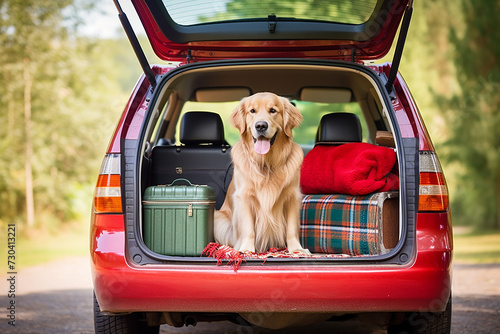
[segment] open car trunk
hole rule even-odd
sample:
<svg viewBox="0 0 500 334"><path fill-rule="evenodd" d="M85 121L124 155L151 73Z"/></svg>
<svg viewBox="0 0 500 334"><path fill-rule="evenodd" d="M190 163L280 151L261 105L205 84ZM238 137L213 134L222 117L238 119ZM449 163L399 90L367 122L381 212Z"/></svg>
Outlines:
<svg viewBox="0 0 500 334"><path fill-rule="evenodd" d="M138 148L128 159L139 162L132 172L139 173L136 186L141 195L129 198L137 204L133 229L127 233L128 250L135 262L143 265L175 262L204 263L215 259L200 256L201 252L185 252L185 244L193 241L193 228L176 227L162 208L146 219L144 213L147 209L144 196L146 188L167 185L180 178L188 179L193 184L211 186L215 191L215 210L222 205L232 176L231 147L239 138L239 132L230 125L229 116L241 99L254 93L270 91L290 99L302 113L304 118L302 125L294 130L294 139L303 149L306 160L314 151L314 147L321 145L318 129L322 116L334 113L355 114L361 121L361 141L371 148L383 148L396 156L396 162L390 172L399 182L389 191L374 191L356 197L354 193L329 191L305 192L301 216L301 244L312 251L313 256L291 256L285 252L270 254L266 261L273 263L351 261L378 261L396 263L402 261L394 254L413 247L413 237L408 228L406 218L407 214L405 187L396 176L406 174L404 158L405 144L399 133L390 99L384 88L384 75L362 65L331 61L263 60L232 62L218 61L181 66L163 76L156 94L149 97L149 106ZM223 140L214 143L202 141L199 124L190 129L181 129L181 120L186 113L191 113L194 119L200 118L204 129L213 125L202 118L208 112L220 115L224 129ZM246 257L247 265L254 263L262 264L263 255ZM334 177L335 170L322 165L324 178ZM348 136L344 142L328 143L336 148L352 144ZM214 241L211 236L194 242L208 243ZM303 165L303 182L308 172ZM151 233L157 237L147 237L145 233ZM361 159L359 164L372 162Z"/></svg>

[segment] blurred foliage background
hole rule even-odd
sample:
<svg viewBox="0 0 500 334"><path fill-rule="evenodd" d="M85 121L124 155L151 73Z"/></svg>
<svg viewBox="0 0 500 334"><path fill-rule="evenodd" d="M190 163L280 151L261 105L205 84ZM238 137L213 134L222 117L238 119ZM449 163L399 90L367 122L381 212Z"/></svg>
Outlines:
<svg viewBox="0 0 500 334"><path fill-rule="evenodd" d="M87 36L81 33L84 17L100 9L100 1L70 0L0 0L0 153L0 226L3 230L8 223L16 223L25 235L38 231L55 231L74 223L88 225L93 189L106 147L129 94L142 71L123 32L110 37ZM496 26L500 11L500 2L496 0L459 0L425 1L419 0L414 3L414 12L404 52L400 71L411 88L435 145L447 177L450 190L454 224L472 227L482 231L500 229L499 205L500 201L500 43L500 29ZM143 35L141 41L151 62L158 62ZM392 52L383 60L392 60ZM118 22L116 15L108 19Z"/></svg>

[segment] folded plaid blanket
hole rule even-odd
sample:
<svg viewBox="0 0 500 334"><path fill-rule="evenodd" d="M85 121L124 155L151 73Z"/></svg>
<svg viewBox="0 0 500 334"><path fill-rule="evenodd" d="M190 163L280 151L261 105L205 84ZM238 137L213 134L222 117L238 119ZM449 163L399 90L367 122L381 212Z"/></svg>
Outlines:
<svg viewBox="0 0 500 334"><path fill-rule="evenodd" d="M352 256L381 254L383 249L382 236L382 206L385 198L396 196L396 192L376 193L364 196L336 195L306 195L302 202L300 235L302 246L314 253L341 254L347 254Z"/></svg>

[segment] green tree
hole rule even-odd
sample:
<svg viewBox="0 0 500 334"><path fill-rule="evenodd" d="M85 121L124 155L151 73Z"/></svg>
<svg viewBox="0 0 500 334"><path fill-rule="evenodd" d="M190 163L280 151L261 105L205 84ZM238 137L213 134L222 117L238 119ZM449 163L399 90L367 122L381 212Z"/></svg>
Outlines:
<svg viewBox="0 0 500 334"><path fill-rule="evenodd" d="M20 1L11 0L0 2L0 41L2 45L0 56L0 163L0 224L15 222L23 225L46 227L51 220L57 225L89 212L92 190L100 163L113 128L126 101L126 96L119 84L120 70L112 61L112 57L106 57L110 52L106 41L97 41L77 36L71 26L76 20L67 21L62 13L78 12L80 4L75 4L71 1Z"/></svg>
<svg viewBox="0 0 500 334"><path fill-rule="evenodd" d="M437 93L437 101L443 112L444 118L449 127L449 137L444 146L445 158L447 162L455 165L458 171L456 194L452 205L455 222L462 225L471 225L479 229L500 229L500 217L498 209L500 205L500 130L500 61L500 30L498 26L497 19L500 14L500 3L495 0L474 1L470 0L459 1L461 12L461 27L451 29L449 37L450 45L454 48L453 61L456 68L456 79L460 90L450 96Z"/></svg>
<svg viewBox="0 0 500 334"><path fill-rule="evenodd" d="M0 39L2 43L1 73L2 89L7 94L2 94L2 101L7 107L7 122L2 124L6 126L6 135L2 141L2 147L5 151L5 160L6 174L3 178L6 191L3 195L7 197L5 212L15 213L19 205L20 185L24 185L24 193L27 225L33 227L35 218L34 189L34 149L33 137L36 133L33 122L33 110L39 107L36 95L39 93L38 85L34 85L40 74L44 74L47 58L55 56L51 42L63 38L65 31L58 22L62 21L60 10L68 5L68 1L19 1L11 0L1 2L2 17L0 29ZM25 173L19 173L22 167Z"/></svg>

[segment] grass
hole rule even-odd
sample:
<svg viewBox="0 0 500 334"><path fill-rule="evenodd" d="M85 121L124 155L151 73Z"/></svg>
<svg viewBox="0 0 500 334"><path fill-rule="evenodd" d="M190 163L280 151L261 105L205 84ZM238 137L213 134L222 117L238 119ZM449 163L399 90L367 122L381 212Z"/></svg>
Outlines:
<svg viewBox="0 0 500 334"><path fill-rule="evenodd" d="M33 230L28 233L20 233L16 228L15 261L15 270L20 270L24 268L37 265L70 256L84 256L89 255L89 229L88 224L73 224L60 228L58 232L49 232L37 229ZM0 253L3 258L7 260L7 253L8 249L7 240L1 240L0 245L1 249ZM7 236L6 232L1 235Z"/></svg>
<svg viewBox="0 0 500 334"><path fill-rule="evenodd" d="M465 233L455 233L454 238L454 262L461 264L475 264L496 263L500 263L500 232L493 232L485 234Z"/></svg>

